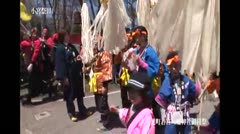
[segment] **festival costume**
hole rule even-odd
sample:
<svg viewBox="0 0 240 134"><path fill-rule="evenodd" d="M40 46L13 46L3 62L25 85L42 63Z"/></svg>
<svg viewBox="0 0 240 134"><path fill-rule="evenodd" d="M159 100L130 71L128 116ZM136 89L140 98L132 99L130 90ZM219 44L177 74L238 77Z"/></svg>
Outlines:
<svg viewBox="0 0 240 134"><path fill-rule="evenodd" d="M103 122L103 126L106 127L109 125L109 114L108 95L108 84L112 79L112 60L111 55L110 53L106 51L101 51L103 52L99 52L98 56L93 66L93 73L90 80L89 84L90 88L90 92L94 93L96 106L97 110L101 113L101 121ZM106 92L102 92L105 88Z"/></svg>
<svg viewBox="0 0 240 134"><path fill-rule="evenodd" d="M220 107L220 102L215 108L215 110L211 116L210 117L208 121L209 121L208 129L211 133L216 134L218 133L216 132L220 132L220 115L219 111ZM220 78L218 78L214 80L211 80L208 87L207 88L207 89L209 93L213 93L214 91L215 90L216 90L218 95L220 95Z"/></svg>
<svg viewBox="0 0 240 134"><path fill-rule="evenodd" d="M142 102L141 102L137 104L132 104L130 108L123 108L119 110L119 115L120 119L123 124L127 129L127 134L155 134L155 130L154 117L152 110L150 109L150 105L149 101L145 100L142 94ZM146 73L137 72L133 74L132 74L126 86L128 91L131 90L131 91L140 92L137 94L141 94L141 92L146 92L143 90L148 90L150 85L151 85L151 81ZM132 95L134 96L132 92L129 92L130 96Z"/></svg>
<svg viewBox="0 0 240 134"><path fill-rule="evenodd" d="M177 133L177 128L180 127L184 129L178 130L179 131L183 132L186 134L190 134L191 132L191 124L184 125L180 126L181 122L177 122L177 120L175 120L175 115L178 120L183 119L186 121L190 120L189 114L189 110L191 106L191 102L187 99L192 97L197 97L199 91L197 91L194 83L187 77L183 75L181 75L181 80L175 82L171 81L170 77L166 77L163 82L158 95L157 95L155 99L158 104L163 108L166 110L166 116L165 121L169 123L171 123L166 125L165 130L165 134L173 134ZM180 115L180 111L182 112Z"/></svg>

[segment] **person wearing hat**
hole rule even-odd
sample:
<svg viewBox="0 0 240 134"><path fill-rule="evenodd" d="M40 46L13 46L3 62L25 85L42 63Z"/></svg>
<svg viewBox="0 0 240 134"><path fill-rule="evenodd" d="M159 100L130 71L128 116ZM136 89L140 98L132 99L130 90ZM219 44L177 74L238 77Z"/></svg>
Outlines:
<svg viewBox="0 0 240 134"><path fill-rule="evenodd" d="M133 34L132 32L134 42L138 46L133 55L134 63L136 63L136 71L139 72L143 72L147 74L151 80L152 83L153 83L155 78L156 78L159 71L160 65L160 61L156 52L153 48L148 42L148 33L147 29L143 26L137 26L134 30ZM148 95L148 99L151 100L152 104L153 111L156 111L156 106L157 104L154 99L154 90L153 92L154 87L153 84L152 84L150 89L147 93ZM155 115L155 112L154 113Z"/></svg>
<svg viewBox="0 0 240 134"><path fill-rule="evenodd" d="M156 76L159 70L160 62L158 61L160 61L155 50L153 48L148 42L148 34L147 29L143 26L137 26L134 30L134 31L132 35L137 45L138 43L139 48L138 48L134 51L133 58L137 66L136 71L141 72L147 73L150 79L153 80ZM154 96L152 88L150 89L148 93L149 98L153 100Z"/></svg>
<svg viewBox="0 0 240 134"><path fill-rule="evenodd" d="M192 106L192 98L196 97L199 95L200 89L196 87L194 83L191 79L184 75L180 73L181 67L181 62L178 56L178 52L177 51L173 51L169 53L167 57L166 62L169 68L169 73L168 77L167 74L164 79L160 88L159 92L155 98L156 102L160 105L160 107L166 111L166 113L167 114L161 115L166 117L162 118L161 123L166 123L166 125L164 129L164 134L172 134L183 133L190 134L191 132L191 124L189 114L189 110Z"/></svg>
<svg viewBox="0 0 240 134"><path fill-rule="evenodd" d="M125 108L119 109L115 107L117 106L112 106L110 107L110 111L118 114L120 119L123 124L127 129L127 134L155 134L155 130L154 117L153 113L151 109L151 103L147 97L147 91L150 90L151 85L151 81L147 74L145 73L138 72L131 75L127 85L126 86L127 91L129 99L130 100L132 104L130 108Z"/></svg>

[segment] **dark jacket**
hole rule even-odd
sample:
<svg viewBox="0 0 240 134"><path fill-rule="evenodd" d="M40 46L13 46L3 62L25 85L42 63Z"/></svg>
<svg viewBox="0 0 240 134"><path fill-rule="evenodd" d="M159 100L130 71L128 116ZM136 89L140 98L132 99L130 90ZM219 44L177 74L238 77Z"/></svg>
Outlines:
<svg viewBox="0 0 240 134"><path fill-rule="evenodd" d="M67 46L63 44L59 44L56 50L55 56L56 70L56 78L59 80L63 80L67 78L69 81L69 85L67 90L65 90L65 98L73 95L74 99L76 97L83 97L84 95L83 88L82 69L82 62L76 60L77 55L79 54L75 47L71 44L68 44Z"/></svg>
<svg viewBox="0 0 240 134"><path fill-rule="evenodd" d="M56 79L59 80L63 80L67 78L66 62L66 46L63 44L59 44L56 49L55 56L55 63L56 75Z"/></svg>

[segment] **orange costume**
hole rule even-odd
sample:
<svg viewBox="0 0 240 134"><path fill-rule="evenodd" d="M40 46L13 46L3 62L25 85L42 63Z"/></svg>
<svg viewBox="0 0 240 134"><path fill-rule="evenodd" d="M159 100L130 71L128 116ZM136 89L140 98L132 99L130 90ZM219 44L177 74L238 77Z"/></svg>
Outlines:
<svg viewBox="0 0 240 134"><path fill-rule="evenodd" d="M89 84L90 88L90 92L94 93L95 102L97 111L99 111L101 116L99 121L102 122L104 127L106 127L110 124L109 116L108 94L108 84L112 79L112 60L111 55L110 53L106 51L102 51L97 54L96 60L93 65L93 73L91 70L90 75L91 78Z"/></svg>
<svg viewBox="0 0 240 134"><path fill-rule="evenodd" d="M220 78L216 78L218 79L212 80L208 83L209 85L207 88L207 89L210 94L214 92L214 90L216 90L219 96L220 88Z"/></svg>
<svg viewBox="0 0 240 134"><path fill-rule="evenodd" d="M100 52L97 58L97 59L94 64L93 71L95 75L96 73L96 79L97 93L102 94L102 91L104 87L103 86L103 82L107 82L111 80L112 80L112 61L111 54L108 52L106 51L102 51L104 52Z"/></svg>
<svg viewBox="0 0 240 134"><path fill-rule="evenodd" d="M213 113L210 117L208 121L209 121L209 125L206 127L204 128L211 133L216 133L220 132L220 118L219 114L220 108L220 101L216 107L215 105L215 111ZM210 94L214 92L216 89L216 91L218 94L219 96L220 94L220 77L219 77L217 78L216 78L212 80L211 79L208 83L208 85L207 89Z"/></svg>

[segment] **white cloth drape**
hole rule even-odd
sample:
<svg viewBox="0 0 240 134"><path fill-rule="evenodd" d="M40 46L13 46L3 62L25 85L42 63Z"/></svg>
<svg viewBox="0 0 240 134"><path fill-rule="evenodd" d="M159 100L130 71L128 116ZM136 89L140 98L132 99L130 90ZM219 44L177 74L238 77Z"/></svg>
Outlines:
<svg viewBox="0 0 240 134"><path fill-rule="evenodd" d="M84 2L81 10L82 26L82 31L81 36L82 46L83 52L82 50L81 56L83 63L86 63L92 59L94 55L93 54L93 47L91 43L91 36L90 29L91 25L90 20L90 16L87 4L85 3Z"/></svg>
<svg viewBox="0 0 240 134"><path fill-rule="evenodd" d="M204 82L206 82L211 72L220 70L220 41L219 7L219 0L198 0L200 1L192 0L170 1L166 0L158 0L150 12L148 21L143 19L147 18L143 15L138 15L141 24L146 26L148 30L149 34L149 42L155 49L160 57L164 62L168 53L168 48L173 47L174 49L179 51L179 55L182 61L182 71L187 70L191 75L194 71L197 77L202 77ZM138 0L140 4L142 0ZM142 7L138 4L138 8ZM147 25L143 23L147 21Z"/></svg>

